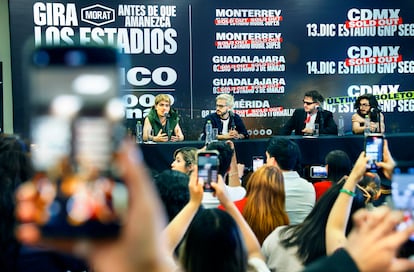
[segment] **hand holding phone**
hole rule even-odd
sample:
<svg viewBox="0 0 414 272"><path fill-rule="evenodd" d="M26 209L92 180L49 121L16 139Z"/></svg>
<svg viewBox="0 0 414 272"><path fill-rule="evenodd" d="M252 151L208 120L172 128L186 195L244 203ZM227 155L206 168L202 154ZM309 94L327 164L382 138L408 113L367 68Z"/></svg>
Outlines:
<svg viewBox="0 0 414 272"><path fill-rule="evenodd" d="M214 190L210 183L217 182L218 178L219 156L218 151L214 150L210 150L208 151L199 151L197 155L198 173L198 179L202 179L204 182L203 188L205 192L213 192Z"/></svg>

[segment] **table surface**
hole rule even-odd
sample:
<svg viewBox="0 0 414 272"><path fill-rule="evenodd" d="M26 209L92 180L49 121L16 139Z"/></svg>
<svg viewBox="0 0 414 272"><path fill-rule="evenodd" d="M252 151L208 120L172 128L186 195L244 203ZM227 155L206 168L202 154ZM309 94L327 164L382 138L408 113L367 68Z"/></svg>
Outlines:
<svg viewBox="0 0 414 272"><path fill-rule="evenodd" d="M364 135L358 135L334 136L322 135L318 137L296 136L273 136L276 137L286 137L294 141L299 145L302 155L302 165L311 165L324 164L324 158L330 151L338 149L344 151L348 154L352 161L355 161L364 147ZM145 143L140 145L147 165L153 170L159 172L169 168L173 160L173 154L176 149L186 146L190 146L200 148L204 146L204 141L185 141L181 142L153 143ZM393 157L398 163L414 165L413 153L414 155L414 133L400 133L398 134L386 134L385 137L388 141L388 144ZM235 148L238 162L243 164L247 167L252 167L252 156L264 156L269 138L258 138L260 139L234 140Z"/></svg>

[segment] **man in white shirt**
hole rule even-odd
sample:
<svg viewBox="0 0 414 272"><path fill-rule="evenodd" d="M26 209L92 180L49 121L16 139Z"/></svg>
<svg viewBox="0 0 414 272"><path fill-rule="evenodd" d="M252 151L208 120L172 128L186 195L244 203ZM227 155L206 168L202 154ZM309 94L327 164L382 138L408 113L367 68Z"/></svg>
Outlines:
<svg viewBox="0 0 414 272"><path fill-rule="evenodd" d="M290 224L297 224L302 222L304 218L308 215L313 208L315 203L315 191L313 185L305 179L301 178L297 171L298 167L300 164L300 156L301 158L300 150L297 144L289 139L284 137L274 137L269 140L266 152L266 163L269 165L273 165L277 166L282 170L284 179L286 202L286 212L288 213Z"/></svg>

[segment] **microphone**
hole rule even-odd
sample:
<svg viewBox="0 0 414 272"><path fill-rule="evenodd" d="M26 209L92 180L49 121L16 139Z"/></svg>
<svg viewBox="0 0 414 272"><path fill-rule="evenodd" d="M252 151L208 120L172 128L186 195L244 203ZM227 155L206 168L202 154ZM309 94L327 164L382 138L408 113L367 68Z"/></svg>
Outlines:
<svg viewBox="0 0 414 272"><path fill-rule="evenodd" d="M319 106L314 107L318 110L317 111L321 112L322 111L322 107L320 106Z"/></svg>
<svg viewBox="0 0 414 272"><path fill-rule="evenodd" d="M235 129L236 127L235 125L234 114L232 110L230 110L229 113L230 118L231 122L231 129Z"/></svg>
<svg viewBox="0 0 414 272"><path fill-rule="evenodd" d="M381 113L381 109L379 108L372 108L369 110L373 113L377 113L377 115L380 111Z"/></svg>
<svg viewBox="0 0 414 272"><path fill-rule="evenodd" d="M379 126L378 128L381 133L381 120L380 122L381 117L380 112L382 111L378 108L371 108L370 110L371 114L370 114L371 116L370 117L373 122L379 122Z"/></svg>
<svg viewBox="0 0 414 272"><path fill-rule="evenodd" d="M167 113L164 113L164 117L169 118L170 116L169 112L165 112Z"/></svg>

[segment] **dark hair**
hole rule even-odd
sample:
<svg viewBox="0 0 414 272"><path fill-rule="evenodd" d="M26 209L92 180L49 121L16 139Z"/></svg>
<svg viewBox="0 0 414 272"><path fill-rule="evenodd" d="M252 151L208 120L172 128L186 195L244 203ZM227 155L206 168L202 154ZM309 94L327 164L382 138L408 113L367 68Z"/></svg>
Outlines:
<svg viewBox="0 0 414 272"><path fill-rule="evenodd" d="M324 98L319 92L315 90L310 90L312 91L307 91L304 95L304 97L311 97L314 102L315 102L323 103L324 102Z"/></svg>
<svg viewBox="0 0 414 272"><path fill-rule="evenodd" d="M1 217L0 222L0 252L6 252L8 248L15 248L19 246L14 236L15 216L15 202L14 197L15 189L23 182L27 181L32 177L34 172L30 158L28 155L29 149L29 145L17 137L2 135L0 137L0 213ZM0 257L0 267L2 267L4 261L8 262L11 260L4 260ZM3 255L7 257L11 255Z"/></svg>
<svg viewBox="0 0 414 272"><path fill-rule="evenodd" d="M241 272L247 270L247 260L248 256L240 230L237 224L234 220L227 212L215 208L213 209L204 209L197 214L190 225L179 251L180 255L179 260L185 272L208 272L212 271L219 272Z"/></svg>
<svg viewBox="0 0 414 272"><path fill-rule="evenodd" d="M217 150L219 153L219 163L220 163L218 171L220 175L224 176L229 170L234 150L225 142L223 141L214 141L216 142L212 142L207 145L206 150Z"/></svg>
<svg viewBox="0 0 414 272"><path fill-rule="evenodd" d="M325 158L325 162L328 166L328 177L326 178L332 182L338 182L343 176L348 175L352 169L352 163L347 153L341 150L333 150L328 153Z"/></svg>
<svg viewBox="0 0 414 272"><path fill-rule="evenodd" d="M301 153L298 145L290 139L282 137L272 137L268 142L266 150L270 156L275 158L279 166L283 170L299 170L301 158Z"/></svg>
<svg viewBox="0 0 414 272"><path fill-rule="evenodd" d="M188 191L189 176L181 172L173 170L168 169L155 176L155 182L158 192L168 216L170 222L174 218L188 202L190 198L189 189Z"/></svg>
<svg viewBox="0 0 414 272"><path fill-rule="evenodd" d="M295 225L291 225L281 230L281 243L285 248L297 246L297 256L302 260L304 265L306 265L319 258L326 255L325 233L326 225L330 211L334 204L339 194L345 180L344 178L337 183L334 183L322 196L315 204L314 208L312 210L302 223ZM357 187L355 190L355 196L353 200L350 213L350 217L358 210L366 206L366 198L363 191ZM349 220L345 232L347 236L352 228L352 220ZM369 197L369 201L373 200L373 197Z"/></svg>
<svg viewBox="0 0 414 272"><path fill-rule="evenodd" d="M377 100L375 96L371 94L364 94L360 96L359 96L355 102L354 105L354 109L356 109L358 114L363 117L365 117L361 114L360 109L361 100L364 99L368 100L370 105L370 109L378 109L379 107L378 101ZM378 117L377 116L376 114L370 112L370 118L373 122L377 122Z"/></svg>

